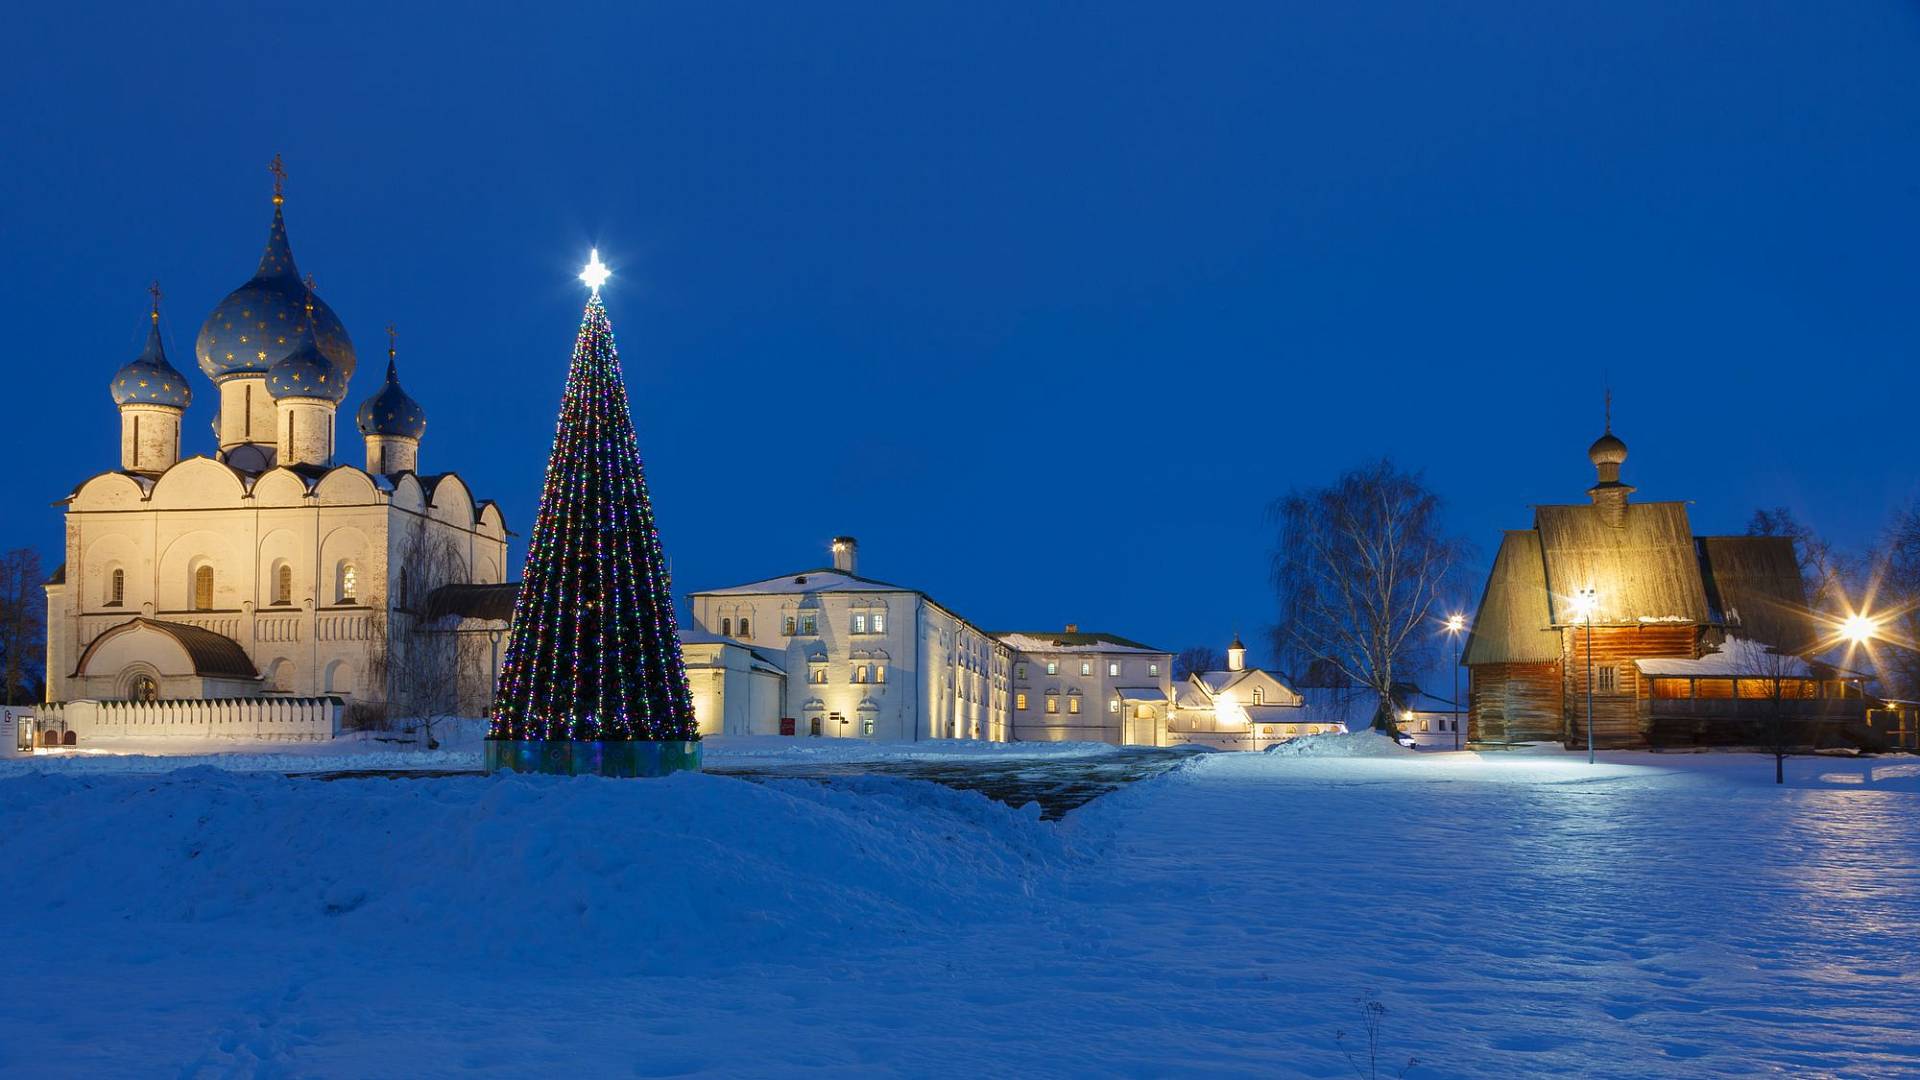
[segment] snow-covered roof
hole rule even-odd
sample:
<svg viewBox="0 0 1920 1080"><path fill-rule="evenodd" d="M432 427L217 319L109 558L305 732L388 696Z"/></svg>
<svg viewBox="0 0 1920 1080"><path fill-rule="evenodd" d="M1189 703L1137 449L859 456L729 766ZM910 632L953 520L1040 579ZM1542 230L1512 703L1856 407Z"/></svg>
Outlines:
<svg viewBox="0 0 1920 1080"><path fill-rule="evenodd" d="M1321 724L1339 722L1325 719L1324 715L1301 706L1275 705L1242 705L1242 710L1253 724Z"/></svg>
<svg viewBox="0 0 1920 1080"><path fill-rule="evenodd" d="M1156 687L1146 688L1119 688L1115 691L1123 701L1153 703L1167 701L1167 696L1163 691Z"/></svg>
<svg viewBox="0 0 1920 1080"><path fill-rule="evenodd" d="M1645 658L1634 661L1641 673L1658 676L1697 677L1776 677L1801 679L1818 677L1813 668L1801 657L1788 653L1778 653L1761 643L1729 635L1716 651L1697 659L1673 658Z"/></svg>
<svg viewBox="0 0 1920 1080"><path fill-rule="evenodd" d="M823 592L919 592L906 587L873 580L830 568L822 568L719 589L699 590L693 595L733 595L800 594Z"/></svg>
<svg viewBox="0 0 1920 1080"><path fill-rule="evenodd" d="M1164 651L1115 635L1100 633L1084 633L1075 631L1058 633L1042 632L996 632L992 635L1014 650L1031 653L1121 653L1171 655Z"/></svg>
<svg viewBox="0 0 1920 1080"><path fill-rule="evenodd" d="M679 638L682 645L717 645L738 647L746 651L752 663L762 669L785 674L784 665L768 656L750 644L737 639L709 633L693 629L684 629L679 631Z"/></svg>
<svg viewBox="0 0 1920 1080"><path fill-rule="evenodd" d="M1357 687L1342 688L1307 687L1297 689L1303 700L1302 711L1312 718L1304 722L1342 724L1353 730L1370 726L1378 704L1378 694L1370 689Z"/></svg>

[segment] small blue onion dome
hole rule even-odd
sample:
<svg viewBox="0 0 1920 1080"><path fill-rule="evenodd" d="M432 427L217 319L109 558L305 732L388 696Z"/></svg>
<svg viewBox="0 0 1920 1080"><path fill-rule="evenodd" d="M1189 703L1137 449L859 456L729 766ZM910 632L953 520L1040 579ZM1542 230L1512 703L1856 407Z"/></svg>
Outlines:
<svg viewBox="0 0 1920 1080"><path fill-rule="evenodd" d="M288 243L282 210L282 197L277 193L268 243L255 276L223 299L205 321L197 336L195 352L202 372L216 381L232 375L262 374L294 351L306 330L306 287L302 282ZM315 299L312 321L316 343L343 383L351 378L356 366L356 353L341 321L325 303Z"/></svg>
<svg viewBox="0 0 1920 1080"><path fill-rule="evenodd" d="M115 372L110 388L115 405L148 404L168 406L184 409L190 404L192 395L185 376L171 365L165 355L158 324L157 299L146 343L141 355Z"/></svg>
<svg viewBox="0 0 1920 1080"><path fill-rule="evenodd" d="M397 379L394 352L391 348L385 384L377 393L363 402L357 410L356 419L358 429L363 436L401 436L418 439L423 436L426 425L424 412L420 405L403 390Z"/></svg>
<svg viewBox="0 0 1920 1080"><path fill-rule="evenodd" d="M308 332L300 334L291 351L273 364L266 372L268 393L276 400L292 397L317 398L339 404L347 395L347 381L336 366L319 347L311 330L315 320L308 316L304 324ZM313 312L318 302L310 297L303 315Z"/></svg>

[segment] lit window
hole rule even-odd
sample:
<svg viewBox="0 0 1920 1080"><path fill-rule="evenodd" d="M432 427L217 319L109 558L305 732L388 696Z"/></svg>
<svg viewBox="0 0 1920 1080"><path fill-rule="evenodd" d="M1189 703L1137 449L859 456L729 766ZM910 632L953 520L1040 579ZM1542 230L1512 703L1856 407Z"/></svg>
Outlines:
<svg viewBox="0 0 1920 1080"><path fill-rule="evenodd" d="M875 721L870 718L863 718L861 722L862 734L866 736L873 736L875 727Z"/></svg>
<svg viewBox="0 0 1920 1080"><path fill-rule="evenodd" d="M1091 661L1083 661L1080 666L1080 674L1083 676L1091 676L1092 666Z"/></svg>
<svg viewBox="0 0 1920 1080"><path fill-rule="evenodd" d="M1598 691L1602 693L1612 693L1616 691L1617 684L1616 667L1609 665L1597 668L1598 684Z"/></svg>
<svg viewBox="0 0 1920 1080"><path fill-rule="evenodd" d="M1116 698L1109 701L1109 712L1117 714L1120 710L1121 702Z"/></svg>
<svg viewBox="0 0 1920 1080"><path fill-rule="evenodd" d="M854 679L852 680L857 684L864 684L868 682L869 668L867 665L856 665L853 670Z"/></svg>
<svg viewBox="0 0 1920 1080"><path fill-rule="evenodd" d="M1119 662L1109 662L1109 677L1118 677L1120 674L1121 666Z"/></svg>
<svg viewBox="0 0 1920 1080"><path fill-rule="evenodd" d="M867 631L867 615L864 613L854 613L852 617L852 632L856 634L865 634Z"/></svg>
<svg viewBox="0 0 1920 1080"><path fill-rule="evenodd" d="M278 568L276 574L274 601L275 605L290 605L292 588L292 569L290 565L282 563Z"/></svg>
<svg viewBox="0 0 1920 1080"><path fill-rule="evenodd" d="M125 574L123 569L116 568L111 572L109 582L108 597L106 602L107 606L122 606L124 601Z"/></svg>
<svg viewBox="0 0 1920 1080"><path fill-rule="evenodd" d="M357 568L351 563L342 563L339 572L337 591L339 604L354 604L357 600Z"/></svg>
<svg viewBox="0 0 1920 1080"><path fill-rule="evenodd" d="M815 685L823 685L827 683L827 666L823 663L815 663L809 665L809 683Z"/></svg>
<svg viewBox="0 0 1920 1080"><path fill-rule="evenodd" d="M1018 710L1026 710L1028 707L1028 702L1027 695L1023 692L1015 694L1015 708Z"/></svg>
<svg viewBox="0 0 1920 1080"><path fill-rule="evenodd" d="M1049 714L1057 714L1059 710L1058 696L1049 693L1046 698L1045 707L1045 711Z"/></svg>
<svg viewBox="0 0 1920 1080"><path fill-rule="evenodd" d="M1069 714L1079 714L1081 710L1081 698L1078 696L1070 696L1068 699L1068 710Z"/></svg>
<svg viewBox="0 0 1920 1080"><path fill-rule="evenodd" d="M1157 677L1159 673L1160 667L1158 663L1149 663L1149 677Z"/></svg>
<svg viewBox="0 0 1920 1080"><path fill-rule="evenodd" d="M214 596L214 573L211 565L203 565L196 569L194 576L194 609L203 611L212 609Z"/></svg>
<svg viewBox="0 0 1920 1080"><path fill-rule="evenodd" d="M794 636L796 631L796 622L794 616L785 616L783 626L783 632L785 636Z"/></svg>
<svg viewBox="0 0 1920 1080"><path fill-rule="evenodd" d="M886 673L887 669L884 663L874 664L874 683L883 684L886 682Z"/></svg>
<svg viewBox="0 0 1920 1080"><path fill-rule="evenodd" d="M1048 661L1046 664L1046 674L1051 676L1058 674L1058 665L1057 661Z"/></svg>
<svg viewBox="0 0 1920 1080"><path fill-rule="evenodd" d="M1252 691L1252 702L1255 706L1264 704L1264 693L1263 688L1255 687Z"/></svg>
<svg viewBox="0 0 1920 1080"><path fill-rule="evenodd" d="M885 633L885 616L884 612L874 612L871 616L870 623L871 631L876 634Z"/></svg>
<svg viewBox="0 0 1920 1080"><path fill-rule="evenodd" d="M744 640L751 638L750 621L748 617L741 617L739 624L739 637Z"/></svg>

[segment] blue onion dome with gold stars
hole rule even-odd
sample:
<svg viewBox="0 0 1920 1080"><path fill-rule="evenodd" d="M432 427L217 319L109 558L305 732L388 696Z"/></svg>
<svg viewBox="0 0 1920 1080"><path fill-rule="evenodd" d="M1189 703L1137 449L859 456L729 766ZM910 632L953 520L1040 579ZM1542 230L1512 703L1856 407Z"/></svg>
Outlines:
<svg viewBox="0 0 1920 1080"><path fill-rule="evenodd" d="M386 381L380 390L361 404L356 415L357 428L363 436L402 436L418 440L423 436L426 425L424 412L420 405L404 391L398 382L393 348L390 347Z"/></svg>
<svg viewBox="0 0 1920 1080"><path fill-rule="evenodd" d="M140 355L115 373L110 386L112 397L116 405L145 404L168 406L184 409L190 404L192 395L185 376L171 365L165 355L159 328L156 302L145 346Z"/></svg>
<svg viewBox="0 0 1920 1080"><path fill-rule="evenodd" d="M310 296L303 308L303 331L297 338L292 351L275 362L266 372L268 392L275 400L292 397L315 398L329 401L337 405L347 395L347 380L342 377L337 367L320 348L311 329L315 321L311 316L317 313L317 299Z"/></svg>
<svg viewBox="0 0 1920 1080"><path fill-rule="evenodd" d="M272 222L266 248L254 277L224 298L200 328L195 349L201 371L217 382L231 376L263 374L294 352L307 329L305 300L308 292L294 261L286 231L276 158L276 189ZM337 372L337 379L343 386L356 369L356 354L342 322L324 302L316 299L313 308L313 332L319 350Z"/></svg>

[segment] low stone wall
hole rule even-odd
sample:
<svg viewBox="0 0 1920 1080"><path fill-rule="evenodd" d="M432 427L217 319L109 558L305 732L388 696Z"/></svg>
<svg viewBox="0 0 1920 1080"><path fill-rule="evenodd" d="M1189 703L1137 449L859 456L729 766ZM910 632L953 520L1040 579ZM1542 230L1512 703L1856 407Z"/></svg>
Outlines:
<svg viewBox="0 0 1920 1080"><path fill-rule="evenodd" d="M38 732L72 732L80 743L96 738L166 738L170 737L256 741L302 741L330 739L339 733L343 702L339 697L291 697L265 696L221 699L176 699L148 702L80 700L39 705L34 709Z"/></svg>

